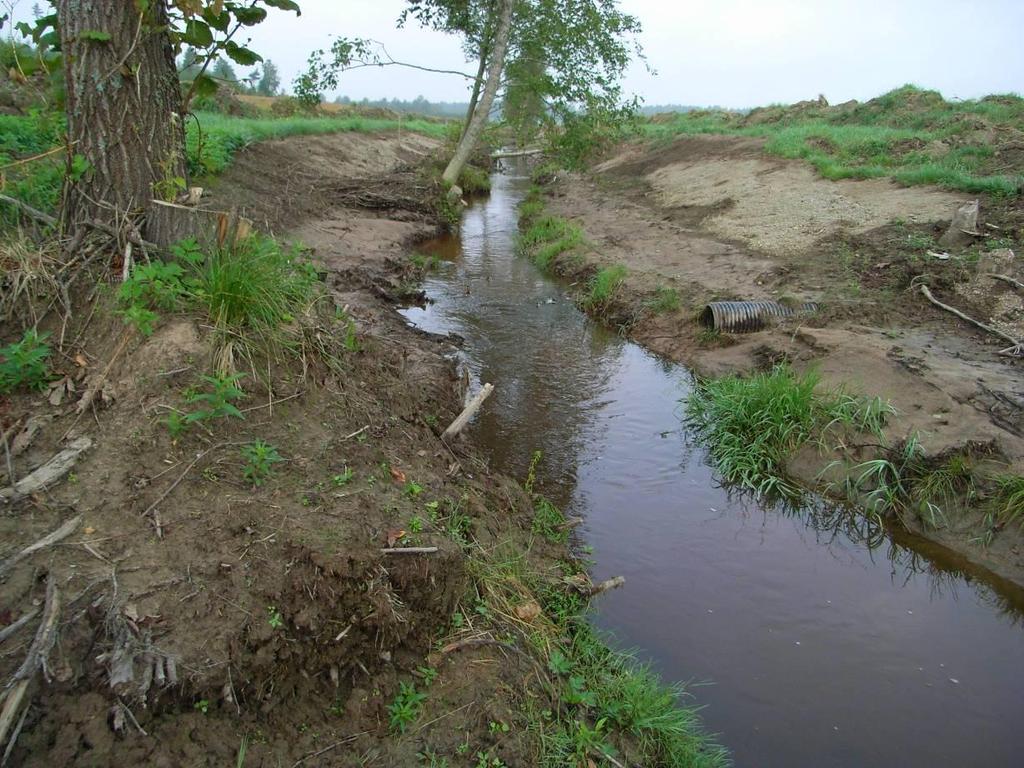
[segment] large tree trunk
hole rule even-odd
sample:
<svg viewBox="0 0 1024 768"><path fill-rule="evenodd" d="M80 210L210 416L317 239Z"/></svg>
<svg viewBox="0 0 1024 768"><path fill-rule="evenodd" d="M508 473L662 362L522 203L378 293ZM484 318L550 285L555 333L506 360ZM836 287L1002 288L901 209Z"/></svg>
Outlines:
<svg viewBox="0 0 1024 768"><path fill-rule="evenodd" d="M445 182L451 185L456 185L461 173L473 151L487 122L500 83L509 41L513 7L513 0L501 0L499 10L499 18L495 33L486 82L480 100L451 160L445 170L442 177Z"/></svg>
<svg viewBox="0 0 1024 768"><path fill-rule="evenodd" d="M181 111L181 93L169 34L166 0L151 0L147 13L141 15L137 3L130 0L56 0L66 79L66 106L71 153L88 161L86 171L68 184L63 219L66 230L84 219L100 219L111 223L126 212L145 212L153 198L171 199L186 186L184 127Z"/></svg>

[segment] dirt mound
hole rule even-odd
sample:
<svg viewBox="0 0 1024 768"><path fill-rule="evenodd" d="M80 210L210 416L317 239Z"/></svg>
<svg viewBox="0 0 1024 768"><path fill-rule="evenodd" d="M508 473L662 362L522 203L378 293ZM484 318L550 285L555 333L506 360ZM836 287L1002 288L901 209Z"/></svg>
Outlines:
<svg viewBox="0 0 1024 768"><path fill-rule="evenodd" d="M824 236L844 231L865 232L897 218L913 222L929 222L947 218L964 197L924 187L902 188L886 180L848 181L833 182L821 178L806 164L769 158L761 152L764 143L757 139L719 136L685 136L667 145L650 148L638 144L625 147L621 154L596 167L595 171L626 179L642 175L659 205L669 211L679 211L682 223L693 222L692 210L704 212L699 222L706 230L727 241L740 241L759 251L778 256L811 248Z"/></svg>

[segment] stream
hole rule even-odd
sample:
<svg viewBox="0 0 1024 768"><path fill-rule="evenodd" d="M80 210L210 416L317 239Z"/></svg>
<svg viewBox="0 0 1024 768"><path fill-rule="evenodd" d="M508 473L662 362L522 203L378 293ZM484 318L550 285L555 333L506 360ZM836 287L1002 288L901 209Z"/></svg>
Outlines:
<svg viewBox="0 0 1024 768"><path fill-rule="evenodd" d="M825 506L801 510L761 507L747 496L723 489L683 423L681 402L693 384L689 373L590 321L565 296L565 287L543 276L528 260L516 255L517 206L530 185L527 178L501 172L492 177L492 195L465 210L460 237L441 238L427 249L445 261L422 285L432 303L402 310L408 321L431 332L462 337L461 355L476 383L491 382L497 387L472 425L473 440L485 448L495 470L524 479L532 451L543 450L538 488L568 514L586 518L578 533L581 545L593 548L594 581L623 574L627 585L596 600L593 621L654 666L666 681L684 681L708 728L730 751L739 768L1024 766L1024 591L987 577L924 542L863 528L864 524Z"/></svg>

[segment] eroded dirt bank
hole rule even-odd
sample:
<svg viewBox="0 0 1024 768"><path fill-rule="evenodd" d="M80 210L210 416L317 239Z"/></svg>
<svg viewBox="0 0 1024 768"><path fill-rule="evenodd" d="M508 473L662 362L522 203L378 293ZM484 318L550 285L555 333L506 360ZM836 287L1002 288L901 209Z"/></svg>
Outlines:
<svg viewBox="0 0 1024 768"><path fill-rule="evenodd" d="M407 256L413 243L437 231L433 218L400 207L385 214L338 205L322 187L328 181L386 173L399 161L419 161L434 145L421 137L340 135L262 144L246 152L211 192L215 206L236 207L271 229L305 242L326 274L326 290L302 324L303 338L295 356L242 379L241 418L213 418L179 436L167 427L168 414L191 409L189 394L208 390L216 349L202 317L167 315L149 338L125 330L101 286L88 297L97 311L75 313L55 367L63 385L46 393L14 396L0 403L3 426L16 442L14 465L20 477L59 451L64 436L92 441L65 481L6 506L0 524L6 550L17 551L78 516L73 534L10 568L0 589L5 628L43 606L48 589L58 591L61 609L46 682L33 682L11 765L412 765L423 750L523 765L533 760L520 699L547 675L507 634L499 643L464 602L470 580L467 544L487 553L502 545L529 554L531 572L557 580L566 550L533 535L531 500L517 483L488 473L467 445L445 446L438 434L461 410L465 384L455 376L450 343L408 329L390 304L418 277ZM241 447L258 440L274 447L281 460L258 487L247 481ZM34 619L7 633L1 670L5 680L20 665L33 640ZM398 729L394 717L400 679L428 696L402 699L411 708ZM77 399L95 382L101 394L80 418ZM528 630L539 607L509 620ZM424 553L387 553L385 548L433 548ZM440 640L464 643L441 652Z"/></svg>
<svg viewBox="0 0 1024 768"><path fill-rule="evenodd" d="M918 433L928 457L973 454L1013 475L1024 467L1024 389L1018 361L998 354L1003 344L930 305L915 288L923 280L945 301L1020 338L1024 317L1022 295L986 276L995 271L1021 279L1024 268L1011 249L1019 244L1022 214L1019 203L981 200L986 236L944 261L930 256L957 206L969 197L929 188L901 188L885 180L832 182L819 178L803 163L764 156L759 139L703 136L681 138L669 144L629 145L585 175L562 174L546 189L545 210L579 224L586 242L559 266L572 279L583 281L598 268L621 264L629 270L608 315L640 343L707 376L761 369L781 360L819 368L827 385L889 399L898 411L886 431L893 444ZM820 302L820 314L746 335L715 334L701 327L696 317L709 300L767 299ZM943 527L927 529L926 535L1019 582L1024 582L1024 550L1018 530L1000 531L987 547L977 542L982 512L968 507ZM812 485L831 457L807 447L790 461L790 472ZM678 308L658 308L659 289L677 294ZM852 446L851 459L870 458L871 446Z"/></svg>

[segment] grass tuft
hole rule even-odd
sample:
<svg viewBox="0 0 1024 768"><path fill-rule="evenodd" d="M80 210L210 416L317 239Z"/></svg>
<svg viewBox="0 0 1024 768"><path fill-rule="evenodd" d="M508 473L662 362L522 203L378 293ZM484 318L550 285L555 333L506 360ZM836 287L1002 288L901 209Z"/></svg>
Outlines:
<svg viewBox="0 0 1024 768"><path fill-rule="evenodd" d="M799 375L786 365L748 377L730 376L701 382L686 401L686 418L709 449L713 461L726 482L749 489L762 496L797 497L800 489L785 476L785 464L789 455L811 439L820 439L830 427L841 426L878 435L892 407L880 400L865 400L839 391L819 392L820 375L812 370Z"/></svg>

